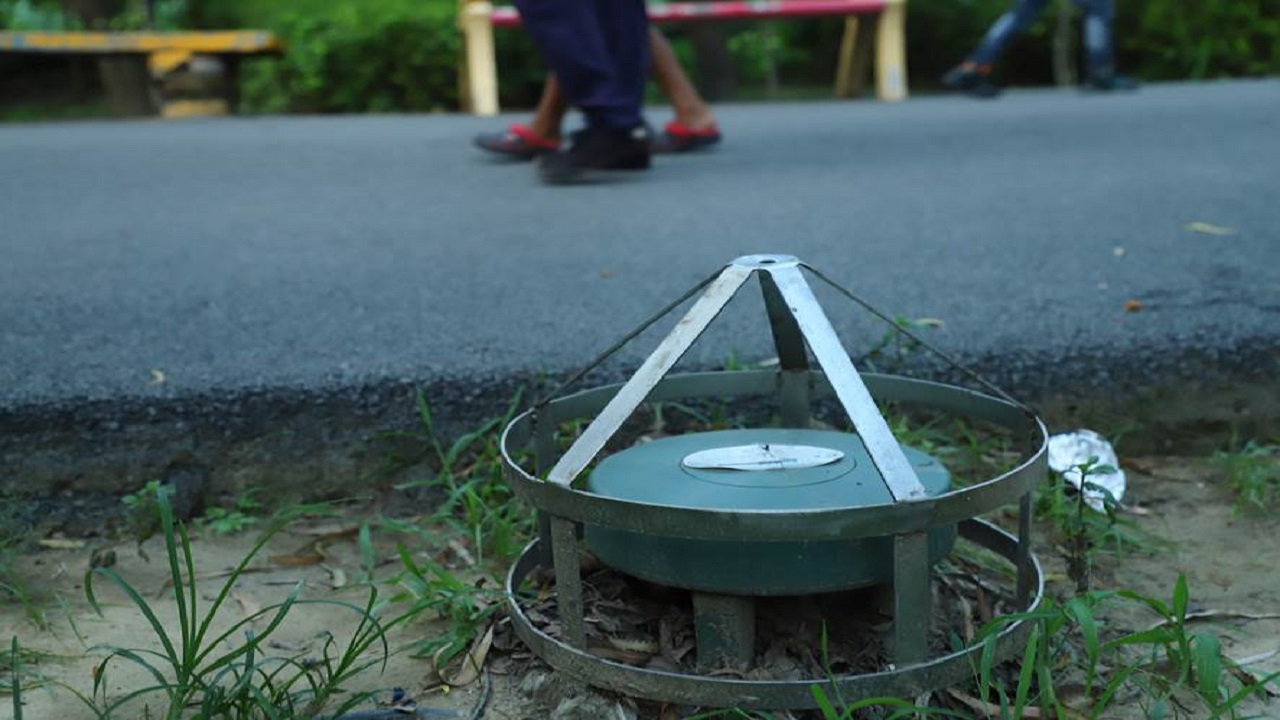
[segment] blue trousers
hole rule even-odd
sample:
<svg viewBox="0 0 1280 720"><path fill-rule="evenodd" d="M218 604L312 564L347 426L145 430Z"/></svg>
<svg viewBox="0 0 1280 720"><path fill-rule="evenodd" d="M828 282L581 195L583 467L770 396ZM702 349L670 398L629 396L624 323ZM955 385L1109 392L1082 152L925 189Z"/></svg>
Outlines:
<svg viewBox="0 0 1280 720"><path fill-rule="evenodd" d="M1114 72L1114 55L1112 33L1114 22L1114 8L1112 0L1072 0L1084 11L1084 28L1086 63L1091 76L1107 75ZM1049 0L1017 0L1013 8L996 21L969 60L979 65L990 65L996 62L1011 39L1017 34L1024 31L1034 22Z"/></svg>
<svg viewBox="0 0 1280 720"><path fill-rule="evenodd" d="M569 102L583 111L590 127L612 130L631 130L643 124L641 109L649 65L649 38L645 0L516 0L523 24L559 81Z"/></svg>

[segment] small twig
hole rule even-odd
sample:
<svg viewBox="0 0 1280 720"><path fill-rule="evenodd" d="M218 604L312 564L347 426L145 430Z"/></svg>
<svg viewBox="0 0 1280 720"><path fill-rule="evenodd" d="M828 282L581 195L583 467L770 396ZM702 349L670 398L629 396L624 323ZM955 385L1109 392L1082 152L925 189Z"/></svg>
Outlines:
<svg viewBox="0 0 1280 720"><path fill-rule="evenodd" d="M428 708L396 708L392 707L366 711L359 711L330 718L317 718L313 720L404 720L408 718L441 718L462 717L457 711Z"/></svg>
<svg viewBox="0 0 1280 720"><path fill-rule="evenodd" d="M1280 614L1273 613L1263 614L1258 614L1230 611L1207 610L1187 613L1182 622L1191 622L1201 620L1224 619L1267 620L1280 619ZM1175 619L1164 619L1151 625L1148 629L1155 629L1175 624Z"/></svg>
<svg viewBox="0 0 1280 720"><path fill-rule="evenodd" d="M1280 649L1269 651L1250 656L1234 661L1239 665L1244 666L1264 661L1280 654Z"/></svg>
<svg viewBox="0 0 1280 720"><path fill-rule="evenodd" d="M197 574L191 579L197 582L228 577L239 574L245 574L267 572L273 569L264 567L247 567L239 570L231 569ZM156 597L161 597L173 584L173 580L171 577L165 579L161 586L156 593Z"/></svg>
<svg viewBox="0 0 1280 720"><path fill-rule="evenodd" d="M977 587L985 590L996 598L1002 597L1003 593L999 588L977 576L966 572L948 573L953 577L969 581Z"/></svg>
<svg viewBox="0 0 1280 720"><path fill-rule="evenodd" d="M481 685L480 694L476 702L466 720L479 720L483 715L492 691L492 682L490 669L486 666L481 677Z"/></svg>

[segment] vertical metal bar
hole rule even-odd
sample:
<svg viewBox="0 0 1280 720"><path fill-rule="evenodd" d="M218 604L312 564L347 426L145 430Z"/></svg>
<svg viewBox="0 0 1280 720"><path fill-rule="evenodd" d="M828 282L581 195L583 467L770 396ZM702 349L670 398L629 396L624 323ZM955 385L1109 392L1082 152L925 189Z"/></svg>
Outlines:
<svg viewBox="0 0 1280 720"><path fill-rule="evenodd" d="M880 412L839 339L834 329L798 268L792 265L766 269L780 290L820 366L825 372L837 396L866 447L871 458L896 502L925 499L927 495L916 474Z"/></svg>
<svg viewBox="0 0 1280 720"><path fill-rule="evenodd" d="M555 443L556 421L551 406L535 409L532 415L531 420L534 439L534 450L535 474L541 476L553 466L556 450Z"/></svg>
<svg viewBox="0 0 1280 720"><path fill-rule="evenodd" d="M698 668L704 672L727 668L744 669L753 664L755 649L755 601L750 597L693 592L693 604L696 639L696 659Z"/></svg>
<svg viewBox="0 0 1280 720"><path fill-rule="evenodd" d="M928 637L931 621L931 594L928 551L928 535L924 531L894 536L894 604L892 660L899 669L905 666L922 662L928 658Z"/></svg>
<svg viewBox="0 0 1280 720"><path fill-rule="evenodd" d="M542 477L554 463L556 450L555 443L555 434L557 425L555 413L550 405L535 409L531 418L534 440L535 475ZM539 564L548 568L553 566L552 542L550 518L544 511L538 511L539 553Z"/></svg>
<svg viewBox="0 0 1280 720"><path fill-rule="evenodd" d="M1016 552L1016 571L1017 575L1016 596L1016 608L1020 611L1028 610L1030 606L1032 590L1031 539L1031 527L1033 512L1033 493L1027 492L1020 501L1018 528L1018 544Z"/></svg>
<svg viewBox="0 0 1280 720"><path fill-rule="evenodd" d="M636 408L683 355L732 298L756 269L735 264L726 267L636 372L612 399L550 471L548 481L563 486L569 486L600 451Z"/></svg>
<svg viewBox="0 0 1280 720"><path fill-rule="evenodd" d="M556 600L564 641L574 648L585 650L586 644L583 592L578 549L576 522L554 516L550 521L556 581Z"/></svg>
<svg viewBox="0 0 1280 720"><path fill-rule="evenodd" d="M809 428L811 416L811 400L809 366L804 337L795 319L788 310L787 306L770 274L766 272L758 274L781 372L780 399L782 424L786 427L799 428Z"/></svg>
<svg viewBox="0 0 1280 720"><path fill-rule="evenodd" d="M537 558L538 564L545 568L554 568L553 539L551 531L551 516L539 509L536 513L539 541Z"/></svg>

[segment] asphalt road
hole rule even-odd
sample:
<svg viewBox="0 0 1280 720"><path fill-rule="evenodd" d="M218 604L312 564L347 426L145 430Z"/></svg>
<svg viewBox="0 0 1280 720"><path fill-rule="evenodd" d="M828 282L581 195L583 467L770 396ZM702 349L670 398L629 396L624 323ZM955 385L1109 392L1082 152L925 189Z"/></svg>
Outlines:
<svg viewBox="0 0 1280 720"><path fill-rule="evenodd" d="M0 126L0 410L72 405L91 400L178 398L286 388L319 390L390 381L482 383L514 374L575 368L654 311L734 256L762 251L795 254L896 316L941 318L930 338L960 357L1026 387L1081 378L1102 388L1117 371L1157 378L1168 371L1275 361L1280 343L1280 80L1149 86L1137 94L1109 97L1057 91L1015 92L993 103L938 96L895 105L838 102L726 106L719 110L726 141L716 153L660 159L652 172L590 187L550 188L537 184L531 165L492 163L468 145L471 134L511 121L452 116L256 118L166 122L91 122ZM726 315L689 358L695 365L768 355L767 331L754 293ZM863 350L883 333L847 302L819 293L851 351ZM642 359L658 336L650 335L619 358L619 369ZM1190 223L1209 223L1227 235L1188 230Z"/></svg>

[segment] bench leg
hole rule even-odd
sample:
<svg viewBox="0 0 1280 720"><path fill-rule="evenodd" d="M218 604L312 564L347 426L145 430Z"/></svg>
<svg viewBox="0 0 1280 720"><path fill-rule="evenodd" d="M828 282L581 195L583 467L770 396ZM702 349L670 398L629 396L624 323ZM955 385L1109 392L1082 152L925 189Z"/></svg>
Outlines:
<svg viewBox="0 0 1280 720"><path fill-rule="evenodd" d="M848 16L846 20L845 29L841 45L834 91L835 97L854 98L862 97L870 64L871 54L875 41L876 25L870 22L862 22L858 16Z"/></svg>
<svg viewBox="0 0 1280 720"><path fill-rule="evenodd" d="M224 73L222 80L223 84L223 97L227 106L228 115L235 115L239 113L241 100L240 82L241 76L241 58L235 56L225 55L222 58Z"/></svg>
<svg viewBox="0 0 1280 720"><path fill-rule="evenodd" d="M846 18L844 31L839 52L834 91L835 97L849 97L851 93L853 56L857 31L859 21L857 16L850 16Z"/></svg>
<svg viewBox="0 0 1280 720"><path fill-rule="evenodd" d="M907 98L906 51L905 45L906 5L905 0L890 2L880 16L877 25L877 58L876 63L877 85L877 97L883 101L899 101Z"/></svg>
<svg viewBox="0 0 1280 720"><path fill-rule="evenodd" d="M460 20L462 27L466 55L465 62L467 77L467 97L462 98L464 108L477 115L484 116L496 115L499 111L498 94L497 65L492 26L490 22L492 7L487 1L465 3Z"/></svg>

